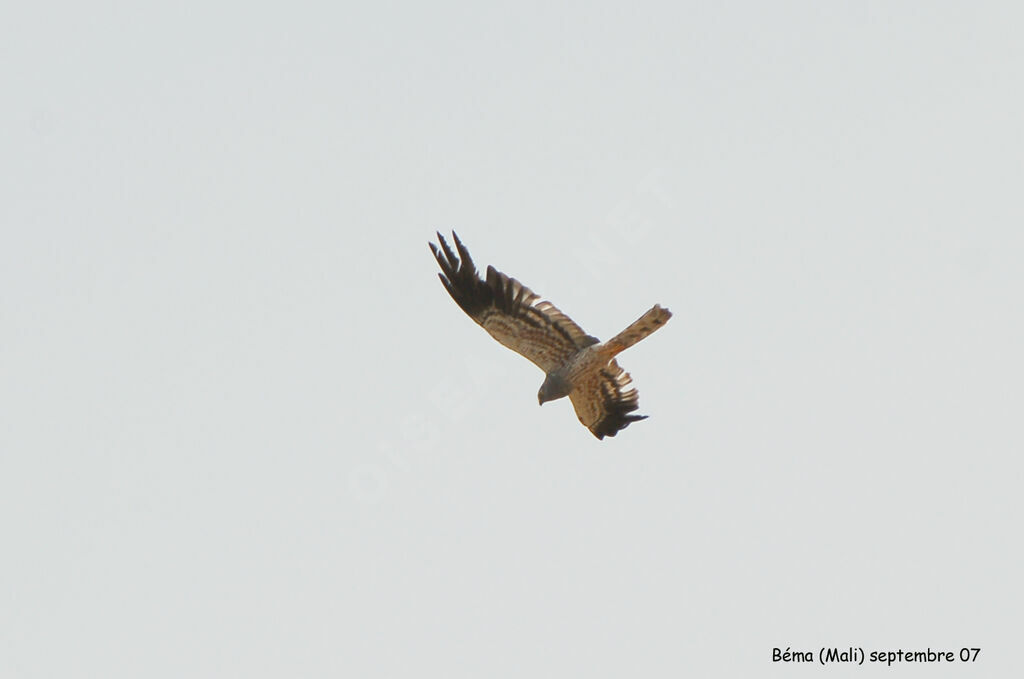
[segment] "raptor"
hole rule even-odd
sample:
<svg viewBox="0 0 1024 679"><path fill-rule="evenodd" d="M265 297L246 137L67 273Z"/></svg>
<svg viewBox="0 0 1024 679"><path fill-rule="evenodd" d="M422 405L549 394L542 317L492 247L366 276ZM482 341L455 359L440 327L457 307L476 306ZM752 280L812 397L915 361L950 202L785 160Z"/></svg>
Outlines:
<svg viewBox="0 0 1024 679"><path fill-rule="evenodd" d="M673 314L657 304L607 342L603 342L585 332L570 318L515 279L488 265L485 278L479 275L470 254L453 231L454 251L438 232L440 247L430 242L430 247L441 269L440 280L455 302L497 341L528 359L547 374L538 394L539 404L568 396L580 422L599 439L615 435L630 424L648 416L633 414L638 408L638 394L629 375L617 363L615 356L663 326Z"/></svg>

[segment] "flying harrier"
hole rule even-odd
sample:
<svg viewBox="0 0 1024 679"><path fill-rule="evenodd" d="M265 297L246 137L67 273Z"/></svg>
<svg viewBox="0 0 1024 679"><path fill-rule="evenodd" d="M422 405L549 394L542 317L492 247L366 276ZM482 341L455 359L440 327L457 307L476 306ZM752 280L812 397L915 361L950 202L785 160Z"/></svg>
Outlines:
<svg viewBox="0 0 1024 679"><path fill-rule="evenodd" d="M599 439L615 435L631 423L648 417L630 413L638 409L638 395L630 377L616 362L615 356L652 333L667 322L671 315L669 310L656 305L612 339L603 343L583 330L548 301L540 301L538 296L518 281L488 266L485 279L480 278L468 251L453 231L457 255L439 233L440 249L431 242L430 247L442 270L439 277L454 301L498 342L529 359L547 374L538 394L539 404L568 396L580 421Z"/></svg>

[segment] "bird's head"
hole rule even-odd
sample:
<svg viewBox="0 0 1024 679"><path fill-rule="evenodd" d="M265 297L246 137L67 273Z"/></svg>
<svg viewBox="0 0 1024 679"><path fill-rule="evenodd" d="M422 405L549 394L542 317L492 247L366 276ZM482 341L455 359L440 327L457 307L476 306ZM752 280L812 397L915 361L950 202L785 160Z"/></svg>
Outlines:
<svg viewBox="0 0 1024 679"><path fill-rule="evenodd" d="M539 405L543 405L543 403L561 398L569 395L571 391L571 385L567 379L560 375L554 374L548 374L538 392L538 399Z"/></svg>

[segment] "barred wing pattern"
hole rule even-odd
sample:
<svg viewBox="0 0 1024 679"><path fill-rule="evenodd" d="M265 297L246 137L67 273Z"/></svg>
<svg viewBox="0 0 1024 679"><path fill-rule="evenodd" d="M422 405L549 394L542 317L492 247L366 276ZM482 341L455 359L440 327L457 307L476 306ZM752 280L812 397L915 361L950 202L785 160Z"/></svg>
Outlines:
<svg viewBox="0 0 1024 679"><path fill-rule="evenodd" d="M547 373L559 368L582 348L598 342L596 338L588 335L575 323L548 301L539 301L539 296L518 281L488 266L485 280L480 278L469 253L457 236L453 234L457 255L439 233L440 248L431 243L431 249L443 272L438 274L444 286L456 303L476 322L501 344L524 356Z"/></svg>
<svg viewBox="0 0 1024 679"><path fill-rule="evenodd" d="M638 409L638 392L632 386L631 376L612 359L607 366L599 371L584 375L569 396L578 418L598 439L608 436L613 436L633 422L645 419L649 416L630 414Z"/></svg>

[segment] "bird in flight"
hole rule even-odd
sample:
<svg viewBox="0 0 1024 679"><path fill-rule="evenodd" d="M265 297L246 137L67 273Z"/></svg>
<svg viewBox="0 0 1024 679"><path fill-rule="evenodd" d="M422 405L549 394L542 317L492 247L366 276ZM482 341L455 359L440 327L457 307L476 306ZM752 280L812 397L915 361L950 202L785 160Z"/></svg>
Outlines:
<svg viewBox="0 0 1024 679"><path fill-rule="evenodd" d="M540 297L518 281L488 266L485 279L480 277L467 249L453 231L455 252L438 232L439 245L428 244L442 271L438 275L445 288L456 303L497 341L528 359L547 374L538 394L539 404L568 396L580 422L599 439L615 435L630 424L648 417L634 414L638 407L638 394L629 375L618 364L614 357L660 328L672 315L668 309L656 305L610 340L603 342L585 332L573 321L548 301L540 301Z"/></svg>

